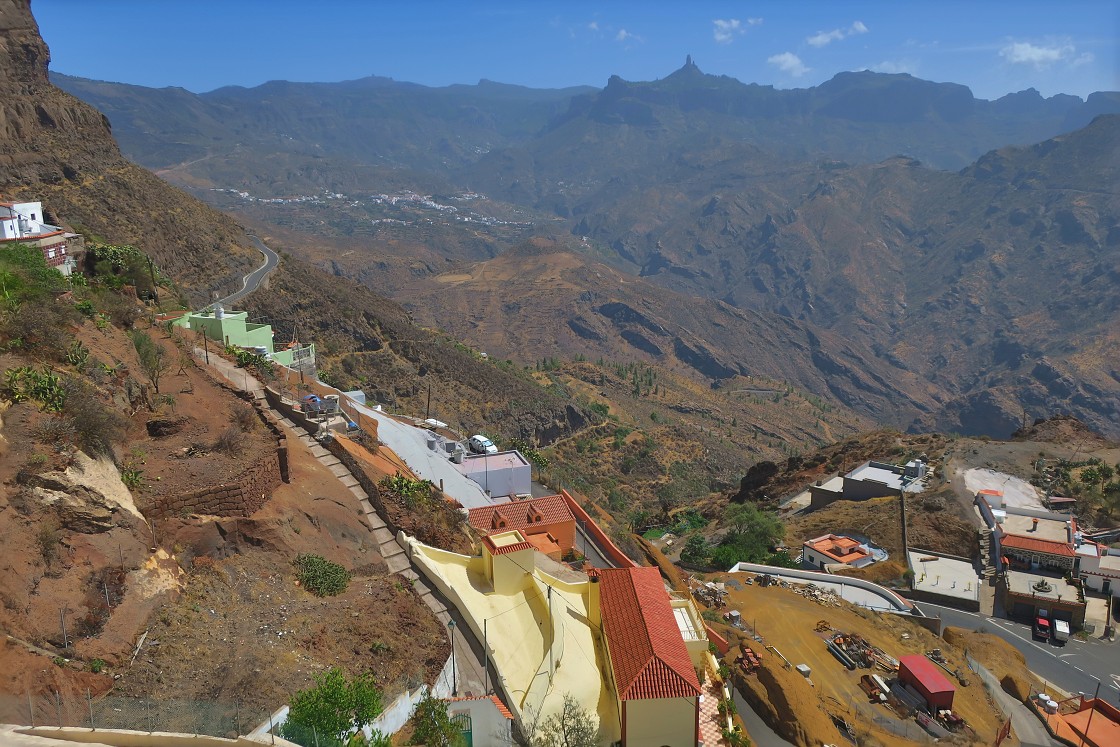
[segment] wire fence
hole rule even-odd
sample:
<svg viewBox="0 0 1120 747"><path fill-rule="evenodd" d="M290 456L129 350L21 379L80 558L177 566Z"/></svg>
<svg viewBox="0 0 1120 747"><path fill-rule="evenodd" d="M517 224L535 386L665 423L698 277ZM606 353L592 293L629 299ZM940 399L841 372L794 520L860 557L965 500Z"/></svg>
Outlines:
<svg viewBox="0 0 1120 747"><path fill-rule="evenodd" d="M270 712L244 708L239 701L202 701L198 700L143 698L114 695L93 696L87 691L80 693L48 693L0 696L0 722L29 726L68 727L196 734L218 737L233 738L251 733L260 725L270 724Z"/></svg>

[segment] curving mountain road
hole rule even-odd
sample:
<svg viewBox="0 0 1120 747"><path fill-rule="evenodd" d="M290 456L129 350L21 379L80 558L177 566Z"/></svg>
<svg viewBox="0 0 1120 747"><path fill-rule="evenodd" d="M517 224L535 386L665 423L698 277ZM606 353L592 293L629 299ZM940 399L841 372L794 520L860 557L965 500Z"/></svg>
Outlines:
<svg viewBox="0 0 1120 747"><path fill-rule="evenodd" d="M259 249L265 257L265 262L259 268L243 277L243 288L215 302L224 306L228 306L257 290L270 273L277 267L280 259L278 254L265 245L261 239L254 234L248 234L254 241Z"/></svg>

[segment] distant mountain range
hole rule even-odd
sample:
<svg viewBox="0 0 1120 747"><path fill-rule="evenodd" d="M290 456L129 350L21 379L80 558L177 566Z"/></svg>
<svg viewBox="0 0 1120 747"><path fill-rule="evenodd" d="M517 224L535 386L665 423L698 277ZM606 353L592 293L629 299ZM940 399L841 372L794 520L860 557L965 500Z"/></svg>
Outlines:
<svg viewBox="0 0 1120 747"><path fill-rule="evenodd" d="M337 84L270 83L253 89L228 88L201 95L53 76L57 83L105 111L127 155L195 192L219 186L278 196L325 189L356 194L400 188L447 194L466 189L535 217L535 233L551 239L529 250L520 237L481 238L473 228L409 226L390 234L330 229L354 221L331 206L296 220L258 213L253 219L283 226L285 239L321 265L391 294L419 317L511 357L536 358L550 345L571 353L626 356L687 368L711 383L749 372L788 380L896 427L1007 435L1027 418L1067 410L1112 436L1120 429L1120 207L1116 191L1120 153L1120 93L1043 97L1032 90L985 102L962 86L870 72L844 73L815 88L783 91L702 73L691 61L663 80L635 83L612 77L603 90L539 91L490 83L434 89L376 78ZM531 281L537 272L559 280L555 285Z"/></svg>

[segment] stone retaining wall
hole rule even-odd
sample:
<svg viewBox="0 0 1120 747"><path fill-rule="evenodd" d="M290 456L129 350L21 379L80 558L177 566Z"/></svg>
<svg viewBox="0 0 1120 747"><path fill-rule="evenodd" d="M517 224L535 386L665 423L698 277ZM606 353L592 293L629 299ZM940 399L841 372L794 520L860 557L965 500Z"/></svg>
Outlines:
<svg viewBox="0 0 1120 747"><path fill-rule="evenodd" d="M247 517L259 510L269 499L276 488L290 481L287 445L287 441L274 415L257 401L252 401L255 412L275 439L276 444L275 451L259 458L245 469L237 478L232 481L173 496L163 496L155 499L148 510L156 518L189 514Z"/></svg>

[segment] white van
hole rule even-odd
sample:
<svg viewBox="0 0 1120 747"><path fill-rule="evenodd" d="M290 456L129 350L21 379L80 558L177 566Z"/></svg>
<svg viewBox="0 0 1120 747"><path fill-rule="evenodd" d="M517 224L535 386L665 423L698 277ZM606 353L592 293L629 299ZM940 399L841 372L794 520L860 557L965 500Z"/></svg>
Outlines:
<svg viewBox="0 0 1120 747"><path fill-rule="evenodd" d="M1070 637L1070 630L1069 623L1063 620L1054 619L1053 624L1053 637L1056 642L1064 643L1068 641Z"/></svg>
<svg viewBox="0 0 1120 747"><path fill-rule="evenodd" d="M478 454L496 454L498 450L495 444L488 438L481 434L477 434L470 437L468 441L468 446L471 451Z"/></svg>

